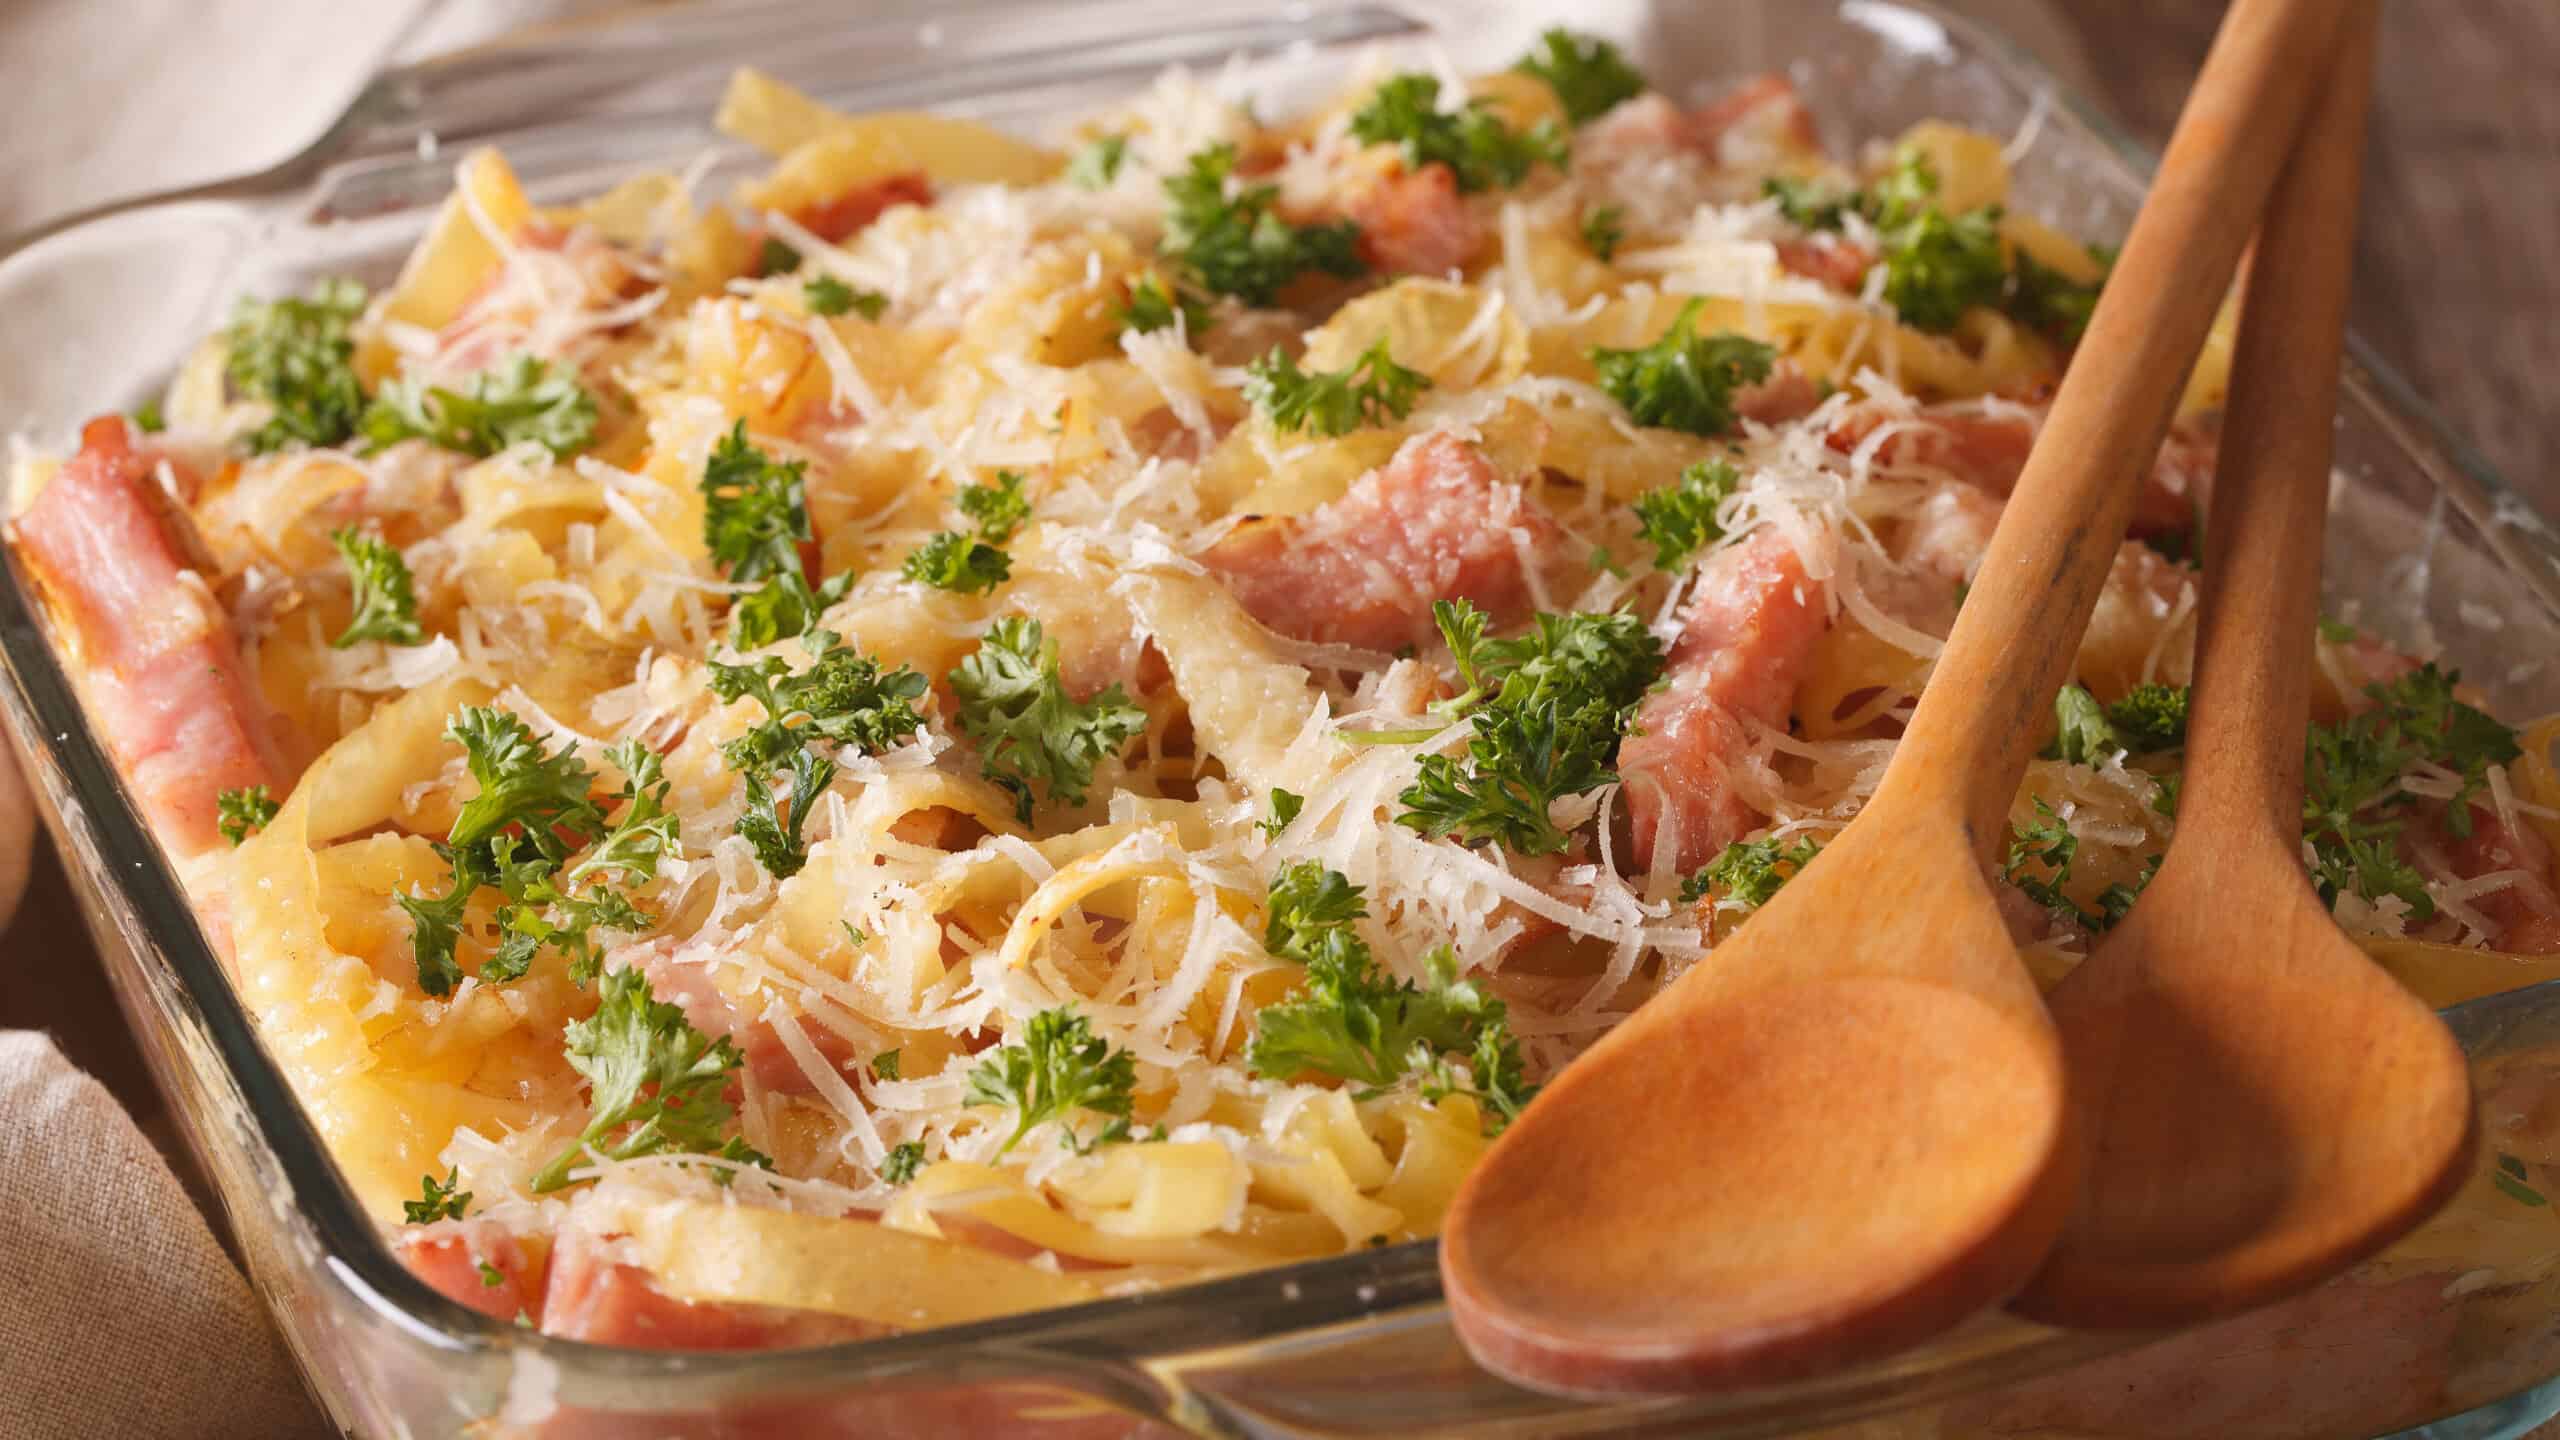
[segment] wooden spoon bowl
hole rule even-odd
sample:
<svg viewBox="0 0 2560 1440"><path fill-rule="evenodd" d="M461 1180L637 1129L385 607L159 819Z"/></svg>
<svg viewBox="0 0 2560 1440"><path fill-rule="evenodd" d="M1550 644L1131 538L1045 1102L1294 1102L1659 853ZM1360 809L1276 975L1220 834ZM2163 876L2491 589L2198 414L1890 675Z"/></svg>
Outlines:
<svg viewBox="0 0 2560 1440"><path fill-rule="evenodd" d="M2087 1099L2094 1176L2055 1253L2014 1307L2050 1323L2122 1329L2192 1323L2305 1288L2426 1218L2467 1176L2474 1113L2466 1064L2443 1021L2348 940L2302 877L2299 858L2274 846L2185 849L2183 842L2106 947L2114 960L2079 971L2053 999L2077 1091Z"/></svg>
<svg viewBox="0 0 2560 1440"><path fill-rule="evenodd" d="M2337 71L2278 184L2258 243L2281 262L2251 266L2210 523L2179 825L2161 870L2127 917L2051 996L2092 1149L2089 1188L2053 1258L2016 1305L2034 1318L2094 1328L2187 1324L2304 1289L2419 1223L2467 1174L2474 1122L2468 1074L2451 1031L2342 932L2309 884L2299 855L2303 765L2320 557L2366 105L2373 64L2374 0L2348 0Z"/></svg>
<svg viewBox="0 0 2560 1440"><path fill-rule="evenodd" d="M1613 1127L1545 1126L1529 1137L1523 1160L1465 1199L1489 1218L1452 1217L1454 1315L1465 1343L1494 1372L1550 1390L1596 1393L1697 1388L1824 1369L1847 1354L1881 1353L1928 1336L2020 1282L2055 1233L2072 1188L2054 1168L2066 1104L2052 1035L1962 990L1922 980L1852 976L1775 985L1716 1005L1666 1009L1659 1034L1577 1066L1563 1082L1644 1092L1647 1112L1628 1121L1684 1153L1727 1158L1678 1188L1662 1186L1657 1157ZM1553 1264L1542 1247L1592 1213L1608 1213L1613 1226ZM1618 1074L1666 1051L1688 1058L1649 1076ZM1715 1216L1711 1229L1688 1223L1695 1211ZM1890 1088L1871 1084L1880 1072L1900 1077Z"/></svg>

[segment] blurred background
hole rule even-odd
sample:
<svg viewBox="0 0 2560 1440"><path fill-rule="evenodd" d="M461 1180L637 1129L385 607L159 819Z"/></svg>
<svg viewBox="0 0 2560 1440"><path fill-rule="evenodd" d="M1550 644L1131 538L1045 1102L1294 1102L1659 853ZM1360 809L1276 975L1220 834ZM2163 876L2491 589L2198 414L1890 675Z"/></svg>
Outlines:
<svg viewBox="0 0 2560 1440"><path fill-rule="evenodd" d="M2549 511L2560 510L2560 433L2543 390L2560 367L2560 162L2560 2L2540 0L2388 0L2359 255L2355 326L2480 453ZM631 4L618 0L0 0L0 234L93 202L247 170L287 155L320 131L378 67L474 44L523 25L553 23ZM1938 0L1999 28L2106 105L2129 131L2157 145L2175 116L2223 9L2221 0ZM13 961L0 967L0 1027L50 1030L73 1062L102 1077L168 1149L150 1087L93 960L56 863L39 853L27 901L4 939Z"/></svg>

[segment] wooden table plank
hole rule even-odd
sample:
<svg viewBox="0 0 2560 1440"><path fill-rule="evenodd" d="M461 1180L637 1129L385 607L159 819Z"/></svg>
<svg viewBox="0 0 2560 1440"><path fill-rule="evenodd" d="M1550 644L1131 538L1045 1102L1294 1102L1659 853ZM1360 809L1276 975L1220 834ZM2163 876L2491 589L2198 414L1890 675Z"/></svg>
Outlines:
<svg viewBox="0 0 2560 1440"><path fill-rule="evenodd" d="M2560 7L2549 0L2387 0L2359 253L2354 325L2473 444L2548 515L2560 513L2560 430L2552 421L2548 379L2560 370L2560 94L2549 78L2560 61ZM2078 4L2066 12L2097 64L2105 99L2139 134L2164 137L2224 8L2219 0L2153 0L2146 5Z"/></svg>

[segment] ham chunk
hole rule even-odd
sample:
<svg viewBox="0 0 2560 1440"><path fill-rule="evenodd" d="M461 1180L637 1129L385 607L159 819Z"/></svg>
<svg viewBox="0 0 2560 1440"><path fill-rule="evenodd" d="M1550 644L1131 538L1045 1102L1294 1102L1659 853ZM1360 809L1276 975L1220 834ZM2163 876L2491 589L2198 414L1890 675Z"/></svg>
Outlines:
<svg viewBox="0 0 2560 1440"><path fill-rule="evenodd" d="M1537 598L1536 579L1558 566L1565 536L1558 524L1498 473L1478 448L1444 432L1409 440L1386 465L1355 482L1343 496L1301 517L1244 527L1221 540L1200 557L1257 620L1279 633L1302 641L1343 644L1381 651L1426 643L1436 634L1430 611L1434 600L1465 598L1505 625L1526 618Z"/></svg>
<svg viewBox="0 0 2560 1440"><path fill-rule="evenodd" d="M1665 96L1652 91L1620 103L1576 131L1577 167L1592 164L1608 167L1668 152L1691 150L1689 119Z"/></svg>
<svg viewBox="0 0 2560 1440"><path fill-rule="evenodd" d="M1675 150L1692 153L1713 166L1739 168L1762 167L1784 159L1807 160L1821 155L1820 137L1812 115L1792 81L1778 73L1750 77L1701 109L1684 113L1660 93L1646 93L1613 107L1577 135L1577 149L1587 145L1592 156L1608 162Z"/></svg>
<svg viewBox="0 0 2560 1440"><path fill-rule="evenodd" d="M1766 380L1744 386L1733 393L1732 404L1737 417L1754 423L1773 426L1793 422L1811 413L1822 401L1822 391L1792 359L1777 360Z"/></svg>
<svg viewBox="0 0 2560 1440"><path fill-rule="evenodd" d="M84 427L82 448L42 490L16 525L16 541L79 660L99 728L146 815L173 850L190 854L216 843L220 792L280 781L264 708L255 695L228 618L198 572L183 520L157 486L151 460L133 449L124 420L107 416Z"/></svg>
<svg viewBox="0 0 2560 1440"><path fill-rule="evenodd" d="M682 1008L688 1024L707 1035L728 1038L744 1056L743 1073L767 1090L785 1094L813 1094L817 1084L795 1057L778 1031L775 1022L724 991L715 977L716 956L707 960L701 953L680 954L674 940L660 937L628 946L609 961L609 968L635 967L643 973L656 1000ZM853 1046L841 1034L822 1024L794 1021L822 1060L842 1073L854 1063Z"/></svg>
<svg viewBox="0 0 2560 1440"><path fill-rule="evenodd" d="M1358 223L1361 258L1381 273L1441 276L1463 268L1482 248L1486 229L1459 193L1454 172L1446 164L1433 163L1417 171L1389 173L1360 194L1350 207L1350 217Z"/></svg>
<svg viewBox="0 0 2560 1440"><path fill-rule="evenodd" d="M397 1255L409 1269L446 1298L503 1322L541 1312L546 1268L539 1253L504 1227L482 1220L441 1221L404 1230L394 1245Z"/></svg>
<svg viewBox="0 0 2560 1440"><path fill-rule="evenodd" d="M1826 437L1835 450L1851 454L1889 422L1898 423L1873 452L1879 465L1930 467L2005 498L2012 491L2024 467L2043 416L2042 406L2004 406L1994 412L1970 404L1924 407L1911 424L1871 408L1854 411ZM2215 437L2206 427L2185 422L2172 429L2139 492L2130 531L2136 537L2188 534L2205 503L2214 459Z"/></svg>
<svg viewBox="0 0 2560 1440"><path fill-rule="evenodd" d="M1799 680L1828 624L1825 587L1807 576L1803 559L1783 535L1765 530L1710 557L1702 566L1683 630L1668 655L1668 684L1644 700L1619 756L1635 864L1649 870L1666 844L1676 870L1695 869L1755 826L1758 817L1736 783L1736 773L1754 749L1754 726L1785 728Z"/></svg>
<svg viewBox="0 0 2560 1440"><path fill-rule="evenodd" d="M2466 903L2493 926L2485 938L2490 947L2510 954L2537 955L2560 953L2560 891L2555 890L2552 851L2543 838L2527 824L2510 825L2488 806L2470 805L2468 835L2454 836L2442 816L2412 841L2426 870L2460 881L2502 874L2514 875L2512 882L2472 898Z"/></svg>
<svg viewBox="0 0 2560 1440"><path fill-rule="evenodd" d="M860 232L886 211L901 204L930 205L935 197L929 177L920 172L907 172L862 184L797 210L792 217L815 236L832 244L841 242Z"/></svg>
<svg viewBox="0 0 2560 1440"><path fill-rule="evenodd" d="M1724 165L1752 165L1784 158L1799 158L1821 154L1820 136L1811 111L1790 79L1779 73L1765 73L1746 80L1710 104L1686 116L1684 140Z"/></svg>
<svg viewBox="0 0 2560 1440"><path fill-rule="evenodd" d="M1827 232L1781 240L1776 245L1778 262L1785 271L1812 279L1840 293L1855 295L1862 289L1866 274L1879 257L1872 248Z"/></svg>

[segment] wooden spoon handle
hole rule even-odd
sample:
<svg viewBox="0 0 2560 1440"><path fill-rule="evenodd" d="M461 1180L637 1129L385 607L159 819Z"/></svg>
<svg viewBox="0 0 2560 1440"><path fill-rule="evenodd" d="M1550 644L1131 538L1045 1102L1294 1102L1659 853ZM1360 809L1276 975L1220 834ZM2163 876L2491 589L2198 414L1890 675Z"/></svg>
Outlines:
<svg viewBox="0 0 2560 1440"><path fill-rule="evenodd" d="M2244 305L2206 535L2181 828L2230 833L2235 827L2297 846L2325 514L2343 350L2366 113L2374 61L2373 0L2353 0L2334 75L2278 184L2247 272Z"/></svg>
<svg viewBox="0 0 2560 1440"><path fill-rule="evenodd" d="M2226 15L2129 237L1903 740L1884 789L1903 789L1905 803L1955 805L1966 816L1975 849L1987 866L2006 837L2009 808L2131 517L2140 477L2149 469L2248 240L2334 50L2341 8L2337 0L2237 0Z"/></svg>

